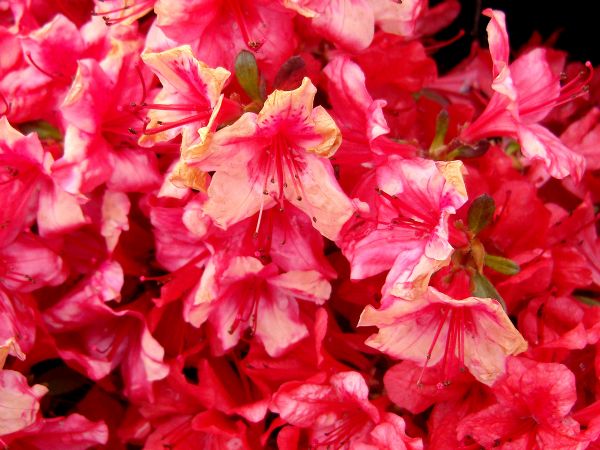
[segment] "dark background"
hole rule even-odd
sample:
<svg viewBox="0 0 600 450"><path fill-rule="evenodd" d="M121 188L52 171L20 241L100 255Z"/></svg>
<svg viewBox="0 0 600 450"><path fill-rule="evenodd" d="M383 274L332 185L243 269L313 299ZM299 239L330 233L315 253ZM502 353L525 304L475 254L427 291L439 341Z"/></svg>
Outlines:
<svg viewBox="0 0 600 450"><path fill-rule="evenodd" d="M435 37L442 39L452 38L462 28L465 32L465 37L448 47L437 52L436 57L443 71L449 69L469 54L476 11L491 7L505 12L511 48L513 52L529 40L535 30L545 38L549 38L556 30L562 30L554 47L568 51L570 60L590 61L595 65L600 63L599 35L600 31L600 16L592 12L592 5L600 4L599 0L567 0L563 1L549 0L461 0L462 9L460 15L453 25ZM486 28L489 18L480 15L478 29L474 36L487 48ZM430 1L433 6L438 1Z"/></svg>

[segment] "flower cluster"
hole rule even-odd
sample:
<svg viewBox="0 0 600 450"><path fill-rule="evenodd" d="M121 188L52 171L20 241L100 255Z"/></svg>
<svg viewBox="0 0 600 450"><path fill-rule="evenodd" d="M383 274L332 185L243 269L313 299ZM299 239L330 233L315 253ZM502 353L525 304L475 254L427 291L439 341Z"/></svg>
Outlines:
<svg viewBox="0 0 600 450"><path fill-rule="evenodd" d="M0 2L0 444L12 448L279 449L569 449L600 448L600 242L597 224L600 195L600 84L591 64L568 61L567 54L535 39L521 49L511 49L503 12L485 9L489 47L474 45L468 59L441 75L433 55L444 44L433 37L457 17L459 1L444 0L432 6L425 0L119 0L53 1L13 0Z"/></svg>

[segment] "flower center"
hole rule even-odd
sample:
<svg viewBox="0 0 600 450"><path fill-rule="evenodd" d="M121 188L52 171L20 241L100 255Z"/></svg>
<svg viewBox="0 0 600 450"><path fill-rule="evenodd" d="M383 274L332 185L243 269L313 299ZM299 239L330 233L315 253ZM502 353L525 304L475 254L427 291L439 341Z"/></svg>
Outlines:
<svg viewBox="0 0 600 450"><path fill-rule="evenodd" d="M5 260L0 259L0 284L2 280L12 281L18 283L27 282L33 284L37 283L36 282L35 278L27 274L15 271L13 266L11 265Z"/></svg>
<svg viewBox="0 0 600 450"><path fill-rule="evenodd" d="M325 432L319 433L319 439L313 442L314 448L326 447L327 449L332 448L337 449L344 448L349 442L365 425L370 420L361 409L343 411L336 422Z"/></svg>
<svg viewBox="0 0 600 450"><path fill-rule="evenodd" d="M589 84L593 76L594 71L593 67L588 60L585 64L586 70L582 70L572 79L561 87L559 96L555 98L520 110L519 113L522 115L538 112L548 109L549 110L574 100L587 94L589 90ZM524 103L534 96L547 89L547 86L541 86L538 90L529 93L521 98L520 102ZM561 79L566 79L566 74L562 73Z"/></svg>
<svg viewBox="0 0 600 450"><path fill-rule="evenodd" d="M296 152L290 146L286 138L280 135L276 135L260 155L256 164L251 170L253 173L253 184L261 183L262 193L258 218L254 236L258 235L263 216L263 212L266 198L271 197L275 202L282 213L284 210L284 201L286 198L286 194L285 190L289 187L288 183L290 183L293 190L293 195L296 201L302 201L305 196L303 187L300 178L300 174L304 169L304 163ZM317 221L314 217L312 221Z"/></svg>
<svg viewBox="0 0 600 450"><path fill-rule="evenodd" d="M444 327L447 326L447 330L445 343L441 343L444 347L444 354L442 360L440 361L442 378L436 385L436 388L441 390L450 385L452 380L456 374L465 371L464 356L465 331L467 322L466 317L468 314L464 308L456 308L444 307L439 312L438 319L432 322L437 322L437 327L431 344L426 355L426 359L417 383L418 388L423 386L422 380L423 375L431 359L433 350L438 343L439 338Z"/></svg>
<svg viewBox="0 0 600 450"><path fill-rule="evenodd" d="M205 105L181 104L164 104L150 103L146 102L147 92L144 79L140 68L137 64L135 67L141 82L142 90L142 99L138 102L131 102L129 105L129 112L142 121L143 125L141 131L134 128L129 128L128 132L135 136L141 132L145 135L153 135L194 122L201 121L206 124L212 113L212 108ZM144 117L140 113L148 110L172 111L177 112L189 112L190 116L170 122L157 121L158 126L151 128L147 128L150 122L148 118Z"/></svg>
<svg viewBox="0 0 600 450"><path fill-rule="evenodd" d="M181 422L167 432L161 436L161 444L165 450L177 448L181 444L185 447L185 442L190 435L193 431L191 427L191 416L182 416L180 418Z"/></svg>
<svg viewBox="0 0 600 450"><path fill-rule="evenodd" d="M238 329L242 323L249 325L248 329L249 338L253 337L256 333L258 308L261 297L261 292L264 287L263 284L263 280L255 277L252 281L247 281L246 289L243 290L240 299L246 299L240 301L236 316L228 331L229 334L233 334Z"/></svg>
<svg viewBox="0 0 600 450"><path fill-rule="evenodd" d="M376 191L382 200L386 202L387 205L396 210L397 216L393 218L388 222L378 222L386 226L390 229L399 228L413 230L416 238L422 238L432 233L433 226L431 224L429 218L425 217L408 202L403 201L401 198L395 195L391 195L376 187ZM404 197L414 199L419 197L411 195Z"/></svg>
<svg viewBox="0 0 600 450"><path fill-rule="evenodd" d="M127 327L122 327L124 326L110 328L108 325L103 330L104 335L100 339L94 346L93 349L102 357L108 360L113 360L120 349L126 348L128 344L126 340L127 338Z"/></svg>

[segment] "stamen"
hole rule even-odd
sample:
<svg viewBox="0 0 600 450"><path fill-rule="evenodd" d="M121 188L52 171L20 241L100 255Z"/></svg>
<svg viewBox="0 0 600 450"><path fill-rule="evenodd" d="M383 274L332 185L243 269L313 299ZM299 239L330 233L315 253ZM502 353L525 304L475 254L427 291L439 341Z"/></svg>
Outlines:
<svg viewBox="0 0 600 450"><path fill-rule="evenodd" d="M253 39L250 36L248 28L246 23L244 11L242 11L241 7L238 0L230 0L229 3L233 11L235 18L236 22L245 41L248 48L256 52L263 46L263 42Z"/></svg>
<svg viewBox="0 0 600 450"><path fill-rule="evenodd" d="M431 358L433 349L434 349L435 345L443 327L446 319L449 313L449 309L442 311L443 317L438 326L431 344L426 355L426 360L421 372L421 373L417 382L418 387L422 386L422 378Z"/></svg>
<svg viewBox="0 0 600 450"><path fill-rule="evenodd" d="M252 287L252 296L247 296L252 298L251 303L245 302L240 307L232 324L228 330L228 334L232 334L237 330L241 323L250 323L250 337L255 336L257 325L257 321L258 305L260 300L261 288L262 288L261 284L258 280L254 280Z"/></svg>
<svg viewBox="0 0 600 450"><path fill-rule="evenodd" d="M47 71L35 62L32 57L31 52L26 52L25 55L26 59L28 60L30 64L40 72L50 78L56 79L58 78L67 79L69 78L65 75L61 73L53 74Z"/></svg>
<svg viewBox="0 0 600 450"><path fill-rule="evenodd" d="M141 102L138 107L140 109L167 110L168 111L198 111L196 112L205 111L203 112L209 111L205 108L197 105L181 104L158 104Z"/></svg>
<svg viewBox="0 0 600 450"><path fill-rule="evenodd" d="M449 308L440 310L441 316L435 333L433 339L426 356L426 360L419 377L417 381L417 387L423 387L422 379L425 371L430 361L433 350L444 326L448 319L448 326L444 348L444 354L441 363L441 371L442 379L436 385L436 389L443 389L451 385L452 380L455 375L465 370L464 358L465 332L465 308Z"/></svg>
<svg viewBox="0 0 600 450"><path fill-rule="evenodd" d="M264 211L266 226L261 226L261 224L263 213L262 209L264 209L263 205L261 205L261 211L259 211L259 219L255 230L253 234L253 239L255 242L256 251L254 252L254 256L259 259L265 264L271 262L270 255L274 223L274 216L271 210ZM263 201L265 196L263 194Z"/></svg>
<svg viewBox="0 0 600 450"><path fill-rule="evenodd" d="M313 442L314 447L320 447L340 449L345 447L358 430L363 427L368 420L369 420L365 413L360 410L343 411L339 418L334 424L332 429L323 433L324 438L325 439Z"/></svg>
<svg viewBox="0 0 600 450"><path fill-rule="evenodd" d="M107 26L115 25L125 21L128 19L137 15L144 15L146 9L148 13L153 8L154 0L144 0L138 3L127 4L127 0L124 1L124 6L110 10L102 11L98 11L94 10L91 14L93 16L101 16Z"/></svg>
<svg viewBox="0 0 600 450"><path fill-rule="evenodd" d="M0 277L2 279L14 281L20 283L24 281L35 285L36 281L32 276L23 273L12 271L9 267L8 269L2 277Z"/></svg>
<svg viewBox="0 0 600 450"><path fill-rule="evenodd" d="M139 62L135 65L135 69L141 82L142 88L142 97L140 101L140 104L144 104L147 96L147 92L145 82L141 68L141 64Z"/></svg>
<svg viewBox="0 0 600 450"><path fill-rule="evenodd" d="M209 112L204 112L179 120L165 123L158 121L159 126L149 129L145 125L143 132L144 135L152 135L160 133L167 130L198 121L209 118L211 113Z"/></svg>
<svg viewBox="0 0 600 450"><path fill-rule="evenodd" d="M577 76L560 88L560 93L557 98L543 102L534 106L520 110L520 114L527 114L545 109L546 108L552 109L556 107L570 102L580 97L587 95L589 88L589 84L593 77L594 70L592 64L588 61L584 64L588 71L580 71ZM523 100L526 100L547 88L542 86ZM563 78L563 74L561 74L561 79Z"/></svg>
<svg viewBox="0 0 600 450"><path fill-rule="evenodd" d="M463 29L460 29L457 34L453 37L444 41L439 41L433 44L429 45L425 47L426 52L432 53L440 49L448 46L454 43L463 37L465 33Z"/></svg>
<svg viewBox="0 0 600 450"><path fill-rule="evenodd" d="M397 210L398 216L389 222L378 222L382 225L386 225L391 229L395 227L412 228L418 237L423 236L431 232L433 226L421 217L421 214L407 202L403 202L400 198L395 195L391 195L376 187L376 192L389 203L390 206ZM413 199L417 197L416 192L412 190L410 194L416 194L414 195L407 195L407 198Z"/></svg>

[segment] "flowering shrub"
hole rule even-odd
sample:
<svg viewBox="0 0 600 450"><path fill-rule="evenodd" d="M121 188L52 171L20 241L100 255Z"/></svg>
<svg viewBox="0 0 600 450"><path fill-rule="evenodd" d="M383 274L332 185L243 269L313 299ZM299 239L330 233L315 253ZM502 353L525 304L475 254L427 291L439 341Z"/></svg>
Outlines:
<svg viewBox="0 0 600 450"><path fill-rule="evenodd" d="M535 39L520 49L510 48L504 12L486 9L488 47L474 45L466 60L442 75L432 55L442 45L432 37L457 17L459 2L446 0L429 7L427 0L136 0L54 1L14 0L0 3L0 442L13 449L145 448L150 449L480 449L600 449L600 242L597 224L600 195L600 89L592 64L570 61L567 54Z"/></svg>

